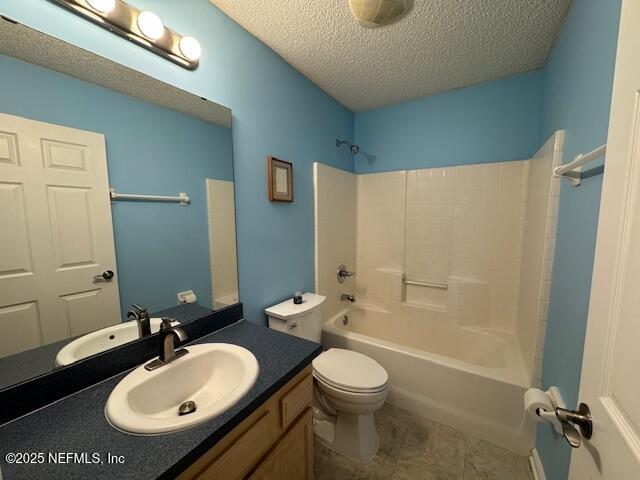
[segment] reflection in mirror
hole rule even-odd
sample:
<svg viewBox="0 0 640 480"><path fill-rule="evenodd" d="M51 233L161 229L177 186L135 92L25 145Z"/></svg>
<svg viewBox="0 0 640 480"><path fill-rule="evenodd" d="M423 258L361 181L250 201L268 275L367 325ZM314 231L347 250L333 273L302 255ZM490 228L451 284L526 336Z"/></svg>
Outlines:
<svg viewBox="0 0 640 480"><path fill-rule="evenodd" d="M0 388L1 388L158 331L161 317L170 317L182 323L238 302L232 145L230 124L220 125L8 56L0 54L0 223L3 232L0 239ZM206 101L212 108L225 108Z"/></svg>
<svg viewBox="0 0 640 480"><path fill-rule="evenodd" d="M213 305L215 310L238 303L238 285L235 216L235 202L233 181L221 179L207 179L207 201L209 217L209 233Z"/></svg>

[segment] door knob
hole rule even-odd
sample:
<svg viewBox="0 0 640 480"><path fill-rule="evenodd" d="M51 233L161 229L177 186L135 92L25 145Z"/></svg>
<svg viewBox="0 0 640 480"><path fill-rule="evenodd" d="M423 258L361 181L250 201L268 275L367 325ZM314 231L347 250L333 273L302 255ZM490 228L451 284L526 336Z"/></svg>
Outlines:
<svg viewBox="0 0 640 480"><path fill-rule="evenodd" d="M93 276L93 280L96 281L110 281L114 276L114 272L110 270L105 270L102 274L96 275Z"/></svg>
<svg viewBox="0 0 640 480"><path fill-rule="evenodd" d="M593 432L593 424L590 410L587 404L581 403L577 411L560 408L556 408L555 412L558 419L561 423L563 428L563 435L571 447L578 448L581 444L581 436L587 439L591 439Z"/></svg>

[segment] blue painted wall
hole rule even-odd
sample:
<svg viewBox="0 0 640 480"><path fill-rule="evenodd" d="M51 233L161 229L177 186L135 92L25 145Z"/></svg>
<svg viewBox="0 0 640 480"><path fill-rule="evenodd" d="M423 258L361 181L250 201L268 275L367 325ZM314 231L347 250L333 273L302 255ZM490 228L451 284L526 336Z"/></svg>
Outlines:
<svg viewBox="0 0 640 480"><path fill-rule="evenodd" d="M575 0L544 69L544 100L542 134L544 139L557 129L567 129L563 162L571 161L578 153L589 151L606 142L621 0ZM563 184L561 191L557 242L544 356L543 387L558 385L568 405L573 406L577 404L593 262L602 180L602 175L586 178L578 188ZM562 480L567 478L571 448L547 426L540 426L538 430L537 446L549 480Z"/></svg>
<svg viewBox="0 0 640 480"><path fill-rule="evenodd" d="M359 173L365 173L513 160L528 158L540 147L539 129L542 104L542 72L536 71L444 93L357 114L355 118L355 138L364 153L355 156L355 170Z"/></svg>
<svg viewBox="0 0 640 480"><path fill-rule="evenodd" d="M211 307L211 276L210 272L205 178L233 180L232 142L230 129L220 126L39 67L0 55L0 111L51 123L103 133L106 141L110 185L123 193L175 195L179 192L188 192L193 203L188 207L162 203L118 202L112 208L121 305L123 315L132 303L144 305L154 311L177 305L176 292L193 289L200 305Z"/></svg>
<svg viewBox="0 0 640 480"><path fill-rule="evenodd" d="M349 171L353 171L353 159L346 149L335 149L335 138L353 139L353 114L301 75L270 49L222 13L207 0L129 0L137 8L148 8L160 15L170 27L179 32L196 36L203 45L204 52L201 65L195 72L186 71L83 20L46 0L0 0L0 12L23 23L231 108L233 112L233 139L236 191L240 294L245 306L245 316L251 321L264 322L264 308L291 295L297 289L312 290L314 286L313 263L313 217L312 162L320 161ZM295 202L291 204L272 204L267 201L266 158L268 154L294 162Z"/></svg>

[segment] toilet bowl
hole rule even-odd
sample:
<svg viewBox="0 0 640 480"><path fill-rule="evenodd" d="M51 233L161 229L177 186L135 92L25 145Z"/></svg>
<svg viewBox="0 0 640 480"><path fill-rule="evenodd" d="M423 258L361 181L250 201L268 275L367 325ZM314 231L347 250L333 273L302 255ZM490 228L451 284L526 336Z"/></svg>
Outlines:
<svg viewBox="0 0 640 480"><path fill-rule="evenodd" d="M369 461L377 453L379 442L373 414L385 403L388 391L388 375L385 369L374 360L360 353L342 349L331 348L313 359L314 394L314 432L318 440L336 452L362 463ZM266 309L270 328L320 343L321 337L322 312L321 307L326 297L305 292L302 304L294 304L292 299Z"/></svg>
<svg viewBox="0 0 640 480"><path fill-rule="evenodd" d="M332 449L359 462L367 462L377 453L379 442L373 414L384 405L388 391L388 374L377 362L359 353L341 349L330 349L324 352L313 361L314 391L315 402L314 431L321 442Z"/></svg>

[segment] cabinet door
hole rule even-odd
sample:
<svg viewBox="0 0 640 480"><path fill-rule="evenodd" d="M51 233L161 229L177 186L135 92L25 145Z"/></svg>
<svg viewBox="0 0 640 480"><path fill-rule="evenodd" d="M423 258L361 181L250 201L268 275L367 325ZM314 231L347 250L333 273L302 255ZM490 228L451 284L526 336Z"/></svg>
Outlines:
<svg viewBox="0 0 640 480"><path fill-rule="evenodd" d="M262 461L250 477L251 480L313 480L313 432L311 411L309 408L305 413L281 439L274 448Z"/></svg>

